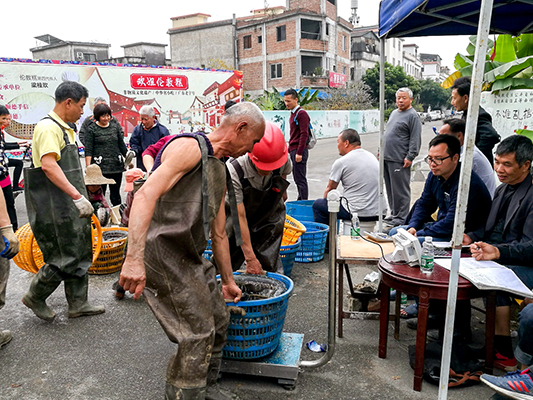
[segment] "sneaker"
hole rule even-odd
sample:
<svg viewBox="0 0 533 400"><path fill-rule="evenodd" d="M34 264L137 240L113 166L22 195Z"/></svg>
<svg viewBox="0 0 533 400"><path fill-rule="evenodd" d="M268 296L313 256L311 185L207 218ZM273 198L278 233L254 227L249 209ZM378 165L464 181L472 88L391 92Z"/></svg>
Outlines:
<svg viewBox="0 0 533 400"><path fill-rule="evenodd" d="M24 188L17 186L13 186L12 191L15 192L23 191L24 189Z"/></svg>
<svg viewBox="0 0 533 400"><path fill-rule="evenodd" d="M0 332L0 348L7 344L12 340L12 336L10 331L9 330L5 330Z"/></svg>
<svg viewBox="0 0 533 400"><path fill-rule="evenodd" d="M517 371L508 373L504 376L495 376L484 374L480 377L480 380L498 393L512 399L533 399L533 380L532 375L533 373L527 369L523 371Z"/></svg>
<svg viewBox="0 0 533 400"><path fill-rule="evenodd" d="M494 366L499 369L503 370L507 372L512 372L517 370L517 362L515 358L509 358L502 355L500 353L496 352L494 358Z"/></svg>

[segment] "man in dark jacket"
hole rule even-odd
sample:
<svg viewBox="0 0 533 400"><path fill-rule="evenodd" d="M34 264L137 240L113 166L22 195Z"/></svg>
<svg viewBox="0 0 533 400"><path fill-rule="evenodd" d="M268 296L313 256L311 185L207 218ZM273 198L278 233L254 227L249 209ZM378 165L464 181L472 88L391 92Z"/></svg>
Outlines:
<svg viewBox="0 0 533 400"><path fill-rule="evenodd" d="M448 241L452 238L460 174L460 142L456 137L449 135L439 135L430 140L428 156L424 159L429 165L431 170L426 181L424 189L420 199L416 202L412 213L407 225L403 227L410 233L418 237L422 241L425 236L432 236L434 240ZM476 173L472 171L470 187L468 208L466 218L466 231L474 230L483 227L491 206L491 197L485 185ZM433 222L430 217L438 208L437 221ZM390 232L391 236L396 233L397 228L393 228Z"/></svg>
<svg viewBox="0 0 533 400"><path fill-rule="evenodd" d="M141 123L134 128L130 141L130 148L136 153L137 167L146 172L146 169L142 160L142 154L149 146L158 142L163 137L169 135L168 129L157 121L155 117L155 113L153 107L145 105L140 110Z"/></svg>
<svg viewBox="0 0 533 400"><path fill-rule="evenodd" d="M477 260L493 260L513 270L526 286L533 289L533 269L530 264L533 257L533 187L530 169L533 158L533 143L525 136L513 135L501 141L496 151L495 169L501 184L496 190L493 203L485 226L478 230L464 235L463 245L471 245L472 256ZM495 344L496 353L495 366L506 370L510 372L516 370L516 359L514 358L510 334L510 310L511 300L508 295L502 295L497 297Z"/></svg>
<svg viewBox="0 0 533 400"><path fill-rule="evenodd" d="M479 149L487 158L492 166L493 164L493 156L492 151L494 147L501 139L499 135L492 125L492 119L489 113L487 112L480 106L476 133L475 144ZM471 82L469 77L463 77L456 79L452 87L452 97L451 104L459 111L463 111L463 118L465 121L467 117L468 103L470 92Z"/></svg>

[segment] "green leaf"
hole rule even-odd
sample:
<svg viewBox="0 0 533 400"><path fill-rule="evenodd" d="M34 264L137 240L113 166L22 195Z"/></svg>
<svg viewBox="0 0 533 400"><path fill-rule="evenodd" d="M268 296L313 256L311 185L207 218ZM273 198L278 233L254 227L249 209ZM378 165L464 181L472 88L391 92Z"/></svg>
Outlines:
<svg viewBox="0 0 533 400"><path fill-rule="evenodd" d="M517 74L516 74L514 78L521 79L531 79L533 75L533 67L529 67L525 69Z"/></svg>
<svg viewBox="0 0 533 400"><path fill-rule="evenodd" d="M504 62L510 62L516 59L515 49L514 45L515 41L511 35L499 35L496 41L495 48L495 53L493 61Z"/></svg>
<svg viewBox="0 0 533 400"><path fill-rule="evenodd" d="M454 67L458 70L472 64L472 61L464 55L457 53L454 60Z"/></svg>
<svg viewBox="0 0 533 400"><path fill-rule="evenodd" d="M494 81L498 79L508 78L513 76L519 72L533 65L533 56L530 56L522 58L504 64L486 73L483 80L490 82Z"/></svg>
<svg viewBox="0 0 533 400"><path fill-rule="evenodd" d="M528 56L533 55L533 34L523 34L515 38L516 54L517 58L522 58Z"/></svg>
<svg viewBox="0 0 533 400"><path fill-rule="evenodd" d="M494 82L492 86L492 91L496 93L501 90L524 89L533 89L533 80L529 79L506 78L504 79L500 79Z"/></svg>

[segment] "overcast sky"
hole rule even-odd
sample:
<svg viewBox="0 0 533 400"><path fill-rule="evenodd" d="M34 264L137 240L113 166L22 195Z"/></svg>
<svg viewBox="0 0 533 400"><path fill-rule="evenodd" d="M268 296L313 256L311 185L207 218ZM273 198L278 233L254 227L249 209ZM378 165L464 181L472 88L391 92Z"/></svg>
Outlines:
<svg viewBox="0 0 533 400"><path fill-rule="evenodd" d="M238 17L249 15L250 10L264 8L265 0L199 0L193 1L179 0L137 1L131 2L111 0L107 2L91 1L84 3L79 1L51 0L45 2L41 0L7 0L2 2L2 20L0 27L2 42L0 49L0 57L12 57L31 58L30 48L37 46L38 42L34 37L45 34L49 34L64 40L79 41L92 41L111 44L110 55L116 57L123 56L123 50L120 46L142 41L169 44L169 37L167 31L171 26L171 17L201 12L211 15L210 21L229 19L234 13ZM406 42L419 44L419 52L438 53L444 60L443 64L448 66L453 70L453 60L457 52L465 53L467 42L466 37L447 37L445 38L408 38ZM358 12L362 26L378 24L379 0L360 0ZM339 15L347 20L351 14L351 0L338 0ZM287 4L282 0L266 0L270 7Z"/></svg>

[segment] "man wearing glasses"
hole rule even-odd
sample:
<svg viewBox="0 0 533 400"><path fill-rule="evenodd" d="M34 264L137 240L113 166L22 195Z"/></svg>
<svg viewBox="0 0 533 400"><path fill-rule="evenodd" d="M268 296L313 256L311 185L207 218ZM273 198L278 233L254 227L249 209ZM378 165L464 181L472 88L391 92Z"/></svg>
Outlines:
<svg viewBox="0 0 533 400"><path fill-rule="evenodd" d="M434 241L450 241L452 236L460 173L460 165L459 160L461 148L460 142L456 137L449 135L439 135L430 140L428 156L424 160L429 164L431 171L428 175L422 195L414 205L407 225L391 229L390 235L395 234L398 228L404 228L410 233L417 236L422 243L425 236L432 236ZM484 226L491 207L491 197L485 185L476 173L472 171L465 230L467 232L478 229ZM431 216L438 208L437 220L433 221Z"/></svg>

